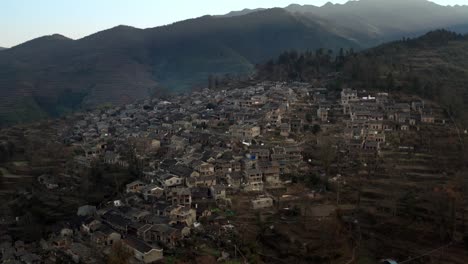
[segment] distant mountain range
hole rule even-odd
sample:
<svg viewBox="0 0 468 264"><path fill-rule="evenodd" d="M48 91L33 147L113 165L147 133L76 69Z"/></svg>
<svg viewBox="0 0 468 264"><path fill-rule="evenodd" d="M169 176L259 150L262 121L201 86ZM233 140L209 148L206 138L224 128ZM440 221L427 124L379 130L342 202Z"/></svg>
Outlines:
<svg viewBox="0 0 468 264"><path fill-rule="evenodd" d="M291 5L285 8L290 12L319 17L329 22L329 28L335 32L345 37L358 40L362 45L370 45L403 37L410 37L420 35L434 29L447 28L460 31L462 33L468 33L468 6L442 6L426 0L362 0L358 1L351 1L345 4L333 4L329 3L321 7L307 5L303 6L297 5Z"/></svg>
<svg viewBox="0 0 468 264"><path fill-rule="evenodd" d="M209 75L248 74L252 72L255 65L274 57L285 50L312 50L320 48L335 50L342 48L364 49L387 41L420 34L435 28L447 28L463 33L468 32L468 7L443 7L424 0L360 0L341 5L328 4L323 7L291 5L285 8L245 10L221 16L206 16L175 23L171 25L143 30L125 26L120 26L77 40L72 40L60 35L45 36L2 51L0 55L0 125L37 119L43 117L60 115L83 107L100 105L106 103L118 104L142 98L163 91L179 91L205 85Z"/></svg>
<svg viewBox="0 0 468 264"><path fill-rule="evenodd" d="M7 48L0 47L0 50L3 50Z"/></svg>

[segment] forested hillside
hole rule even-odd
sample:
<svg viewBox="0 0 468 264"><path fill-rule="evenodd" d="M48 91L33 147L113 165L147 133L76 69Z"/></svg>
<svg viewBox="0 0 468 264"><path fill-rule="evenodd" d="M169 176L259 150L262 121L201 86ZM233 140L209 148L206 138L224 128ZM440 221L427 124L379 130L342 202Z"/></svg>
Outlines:
<svg viewBox="0 0 468 264"><path fill-rule="evenodd" d="M437 30L415 39L407 39L383 45L348 58L343 70L346 75L355 85L368 89L377 88L391 91L400 90L425 97L439 102L456 117L467 122L468 118L466 111L468 107L468 62L468 37L455 33L443 30Z"/></svg>
<svg viewBox="0 0 468 264"><path fill-rule="evenodd" d="M278 58L258 67L257 77L261 79L308 81L324 78L330 74L339 72L341 77L335 82L329 83L331 87L338 89L347 86L363 89L373 89L386 90L390 92L401 91L421 96L428 99L438 101L458 119L468 123L468 86L468 40L467 36L444 30L436 30L414 39L407 38L358 53L351 50L341 50L337 55L331 51L319 50L312 52L299 53L294 51L284 53Z"/></svg>

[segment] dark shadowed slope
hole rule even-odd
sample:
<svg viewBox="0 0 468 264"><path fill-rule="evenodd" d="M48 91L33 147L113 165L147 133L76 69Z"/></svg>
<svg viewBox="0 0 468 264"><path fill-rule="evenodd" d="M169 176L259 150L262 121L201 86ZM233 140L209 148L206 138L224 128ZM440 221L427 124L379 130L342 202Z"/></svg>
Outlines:
<svg viewBox="0 0 468 264"><path fill-rule="evenodd" d="M121 103L145 97L162 88L166 88L173 91L189 89L193 86L204 85L210 74L223 75L228 73L241 74L251 73L255 64L274 56L287 49L305 49L350 47L359 48L358 44L329 32L326 28L308 18L293 15L281 9L271 9L243 16L229 17L214 17L208 16L189 20L162 27L144 30L123 26L116 27L78 40L71 40L59 35L38 38L0 53L0 122L4 124L19 121L33 120L45 116L56 116L86 106L94 106L106 103Z"/></svg>

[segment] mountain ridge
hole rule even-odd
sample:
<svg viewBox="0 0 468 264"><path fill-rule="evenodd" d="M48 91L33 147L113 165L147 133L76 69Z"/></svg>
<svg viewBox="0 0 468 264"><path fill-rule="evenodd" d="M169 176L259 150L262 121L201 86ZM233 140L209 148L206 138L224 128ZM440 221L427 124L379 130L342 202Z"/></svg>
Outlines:
<svg viewBox="0 0 468 264"><path fill-rule="evenodd" d="M153 28L142 29L121 25L75 40L70 39L58 34L41 37L2 51L0 55L0 125L18 122L17 108L26 113L20 121L36 120L36 112L43 116L56 116L80 109L107 103L119 104L167 91L177 92L205 86L209 76L248 75L252 73L256 64L264 62L287 50L305 51L322 48L337 51L341 48L359 50L378 45L384 42L419 35L435 28L453 28L459 31L468 32L468 8L444 7L421 0L389 2L381 0L362 0L342 4L327 4L321 7L291 5L287 8L245 10L225 16L207 16L176 22L172 24ZM416 17L405 11L405 7L413 12L427 13ZM398 19L389 19L395 12L402 15ZM386 4L381 6L370 5L378 1Z"/></svg>
<svg viewBox="0 0 468 264"><path fill-rule="evenodd" d="M232 11L226 14L222 15L217 15L217 17L227 17L240 16L248 14L265 10L265 8L257 8L253 9L245 8L245 9L237 11Z"/></svg>
<svg viewBox="0 0 468 264"><path fill-rule="evenodd" d="M0 123L14 123L18 117L15 109L22 108L29 120L35 120L35 113L45 113L50 116L57 116L84 107L90 107L106 103L120 104L143 98L165 90L179 91L205 85L210 75L240 74L244 75L252 72L255 64L276 55L286 49L296 49L303 50L308 48L333 47L337 49L342 46L358 48L357 44L327 31L322 25L307 23L282 9L271 9L239 17L222 17L206 16L156 28L140 29L124 26L119 26L99 32L78 40L72 40L56 35L43 37L26 42L0 54L0 101Z"/></svg>

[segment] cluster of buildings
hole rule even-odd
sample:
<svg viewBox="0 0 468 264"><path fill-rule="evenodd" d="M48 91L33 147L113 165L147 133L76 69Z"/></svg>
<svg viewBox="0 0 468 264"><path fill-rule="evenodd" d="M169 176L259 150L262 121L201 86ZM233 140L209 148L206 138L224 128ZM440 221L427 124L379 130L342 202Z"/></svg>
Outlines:
<svg viewBox="0 0 468 264"><path fill-rule="evenodd" d="M317 132L317 128L323 131L339 126L348 148L376 152L386 143L386 131L417 129L419 124L441 122L422 101L399 102L383 92L372 96L352 89L344 89L340 93L302 83L263 82L248 87L228 90L202 90L164 100L149 100L121 107L105 108L86 113L76 115L74 125L60 131L60 138L70 146L75 147L77 154L70 163L69 177L76 179L98 166L105 166L124 170L136 163L140 164L139 178L126 184L119 199L107 200L96 206L85 205L79 208L77 221L66 226L44 243L44 247L55 252L54 256L64 254L77 262L98 263L101 255L96 253L112 254L112 248L117 242L132 253L132 261L143 263L154 263L164 258L164 253L184 244L185 239L205 228L201 223L204 218L220 224L222 218L217 212L218 208L230 208L233 198L240 193L251 195L250 208L256 210L272 208L276 199L271 193L285 188L287 175L310 172L312 165L304 159L305 139ZM62 175L44 175L38 178L43 187L56 192L71 190L64 187ZM221 223L232 227L237 223Z"/></svg>
<svg viewBox="0 0 468 264"><path fill-rule="evenodd" d="M299 140L307 134L314 124L327 123L326 89L313 88L307 84L293 84L267 82L239 89L213 91L204 90L163 100L150 100L120 107L101 109L88 113L76 115L74 125L61 131L60 137L70 146L75 147L77 154L69 165L72 179L84 175L97 166L106 166L126 170L134 161L141 165L140 177L127 185L119 200L105 201L96 208L92 206L83 206L79 211L79 224L69 227L49 241L51 247L70 256L75 260L90 263L98 260L84 253L75 253L72 249L78 244L91 249L98 248L100 252L110 252L113 245L118 242L133 252L134 260L145 263L153 263L163 258L165 250L170 250L182 244L185 239L201 228L201 219L216 219L216 208L230 208L232 195L247 193L253 196L249 206L253 210L272 208L274 199L269 191L284 188L282 176L308 169L309 164L303 161L303 143ZM62 184L61 175L42 175L38 181L46 188L55 192L68 191Z"/></svg>
<svg viewBox="0 0 468 264"><path fill-rule="evenodd" d="M371 95L365 91L359 91L351 89L342 89L340 101L345 117L346 127L344 132L348 145L352 149L363 150L373 152L378 152L386 144L386 132L417 130L422 125L441 124L445 124L445 120L434 113L434 111L430 106L426 106L424 101L416 99L407 98L398 100L392 97L387 93L378 93Z"/></svg>

